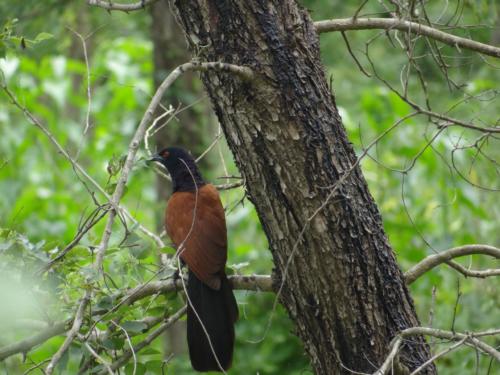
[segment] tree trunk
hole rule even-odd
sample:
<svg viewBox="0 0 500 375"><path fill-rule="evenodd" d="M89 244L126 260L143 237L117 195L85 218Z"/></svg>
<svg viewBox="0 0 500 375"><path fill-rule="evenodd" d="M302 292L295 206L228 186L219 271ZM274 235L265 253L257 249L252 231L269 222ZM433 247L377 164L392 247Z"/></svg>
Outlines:
<svg viewBox="0 0 500 375"><path fill-rule="evenodd" d="M192 52L201 61L218 61L251 67L257 75L250 83L224 71L202 73L202 78L238 166L246 181L249 197L254 204L268 238L275 265L276 289L283 285L279 300L286 308L307 351L317 374L336 374L356 372L371 373L381 365L388 352L391 340L400 330L419 325L411 299L382 226L380 214L359 168L352 168L357 159L343 127L333 98L328 87L320 60L318 39L309 15L292 0L256 1L234 0L174 1ZM418 337L412 342L407 342L401 353L398 373L413 369L429 358L429 350L423 338ZM435 374L435 368L431 365L422 373Z"/></svg>

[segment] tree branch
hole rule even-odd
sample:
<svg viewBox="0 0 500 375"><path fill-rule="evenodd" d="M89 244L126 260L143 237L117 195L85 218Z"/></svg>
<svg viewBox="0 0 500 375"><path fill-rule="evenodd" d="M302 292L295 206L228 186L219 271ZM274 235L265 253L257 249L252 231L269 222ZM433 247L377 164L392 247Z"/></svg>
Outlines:
<svg viewBox="0 0 500 375"><path fill-rule="evenodd" d="M0 362L12 355L19 353L26 353L34 347L43 343L52 337L57 336L63 334L71 323L71 320L56 323L55 324L36 334L26 339L20 341L16 343L8 345L0 349Z"/></svg>
<svg viewBox="0 0 500 375"><path fill-rule="evenodd" d="M225 71L235 74L246 80L254 77L252 70L247 67L240 66L218 62L209 62L203 63L196 61L192 61L181 65L176 68L169 74L158 88L155 94L150 102L132 139L129 144L127 155L113 194L109 201L112 208L109 214L105 229L96 253L96 258L93 264L93 267L97 273L101 272L105 254L112 232L112 228L116 217L119 211L118 206L123 193L135 160L136 155L147 128L148 123L152 120L154 114L166 90L184 73L192 70L205 71L213 69ZM93 290L90 286L86 291L78 307L73 320L72 326L63 344L57 351L52 358L46 369L46 374L51 375L60 360L78 334L83 322L83 314L93 294ZM21 106L15 97L8 89L4 82L1 86L16 106L21 109L34 125L38 126L49 138L52 142L75 167L76 163L62 147L52 135L25 107Z"/></svg>
<svg viewBox="0 0 500 375"><path fill-rule="evenodd" d="M26 117L32 124L40 129L46 136L58 151L62 155L70 162L74 169L83 175L87 181L89 181L97 190L100 193L111 203L111 196L99 185L95 179L91 177L81 165L70 156L49 130L25 107L21 105L15 95L10 90L5 83L2 82L1 86L4 91L11 100L14 106L21 110ZM153 239L158 246L163 247L164 245L161 239L138 222L129 212L126 208L119 206L113 207L119 209L121 213L128 217L142 232Z"/></svg>
<svg viewBox="0 0 500 375"><path fill-rule="evenodd" d="M498 259L500 259L500 249L486 245L466 245L449 249L440 253L431 255L424 259L404 273L405 280L408 285L412 283L422 275L440 264L445 263L456 269L460 272L467 276L480 277L486 277L500 274L500 269L477 271L471 271L458 264L451 261L452 259L463 256L477 254L489 255Z"/></svg>
<svg viewBox="0 0 500 375"><path fill-rule="evenodd" d="M123 195L128 178L133 166L138 149L141 142L147 129L147 125L153 117L154 112L159 104L164 93L179 76L189 68L193 69L196 65L192 63L188 63L182 65L174 70L162 83L156 92L148 106L142 119L129 144L127 155L117 183L110 201L110 205L114 208L110 211L101 241L96 252L96 257L92 267L98 274L102 272L104 257L111 237L113 225L118 212L119 211L113 207L117 207ZM81 327L83 320L83 313L92 295L92 288L88 288L77 310L73 324L63 344L54 355L46 369L47 375L51 375L56 365L78 333Z"/></svg>
<svg viewBox="0 0 500 375"><path fill-rule="evenodd" d="M129 305L139 300L154 294L171 292L176 290L183 291L182 282L179 280L168 279L163 281L152 282L140 285L126 292L126 293L122 299L121 305L125 303ZM268 275L261 275L239 276L228 276L235 290L259 291L268 292L273 292L272 281L272 277Z"/></svg>
<svg viewBox="0 0 500 375"><path fill-rule="evenodd" d="M412 372L410 375L416 375L419 373L428 366L441 357L442 357L454 350L463 345L467 338L464 338L447 348L434 355Z"/></svg>
<svg viewBox="0 0 500 375"><path fill-rule="evenodd" d="M445 263L466 277L487 278L487 277L498 276L500 275L500 269L473 270L466 268L463 266L455 262L451 261L448 261Z"/></svg>
<svg viewBox="0 0 500 375"><path fill-rule="evenodd" d="M423 274L431 269L456 257L475 254L480 254L489 255L499 258L500 250L494 247L486 245L468 245L450 249L439 254L429 256L405 273L406 284L410 284ZM0 361L12 355L19 353L26 353L34 347L41 344L51 338L63 334L72 322L72 318L64 322L59 322L27 339L21 341L17 343L0 348ZM179 279L175 282L171 279L162 281L152 282L140 285L126 292L122 299L122 304L131 305L137 301L152 295L178 290L182 291L182 285ZM234 275L229 278L235 290L240 290L273 292L272 277L268 275L252 275L246 276ZM496 334L500 332L497 330L488 331L483 334L478 333L476 336ZM93 313L103 314L105 311L100 310Z"/></svg>
<svg viewBox="0 0 500 375"><path fill-rule="evenodd" d="M114 375L114 373L110 366L110 364L95 351L88 343L89 342L85 342L84 345L86 348L94 358L100 362L105 368L106 369L105 374L106 372L110 375Z"/></svg>
<svg viewBox="0 0 500 375"><path fill-rule="evenodd" d="M494 247L486 245L468 245L450 249L438 254L429 256L406 272L404 276L407 284L411 284L426 272L440 264L445 263L456 257L475 254L491 255L499 259L500 255L500 250ZM51 338L63 334L73 321L70 319L64 322L59 322L27 339L21 341L17 343L0 348L0 361L12 355L19 353L26 353L34 347L41 344ZM152 282L140 285L126 292L122 299L122 304L131 305L137 301L152 295L180 290L182 291L182 285L179 279L176 283L171 279L162 281ZM272 277L268 275L256 275L244 276L237 275L229 277L235 290L240 290L273 292ZM105 312L101 310L94 312L101 314ZM494 334L498 331L492 331Z"/></svg>
<svg viewBox="0 0 500 375"><path fill-rule="evenodd" d="M425 327L411 327L400 332L393 340L391 344L391 349L383 364L373 375L386 375L392 367L393 364L396 364L396 357L400 347L404 339L413 336L423 335L432 336L438 338L466 343L480 350L489 355L498 361L500 361L500 352L491 346L476 338L479 337L489 335L496 335L500 333L500 330L491 330L486 333L482 332L476 334L474 333L460 333Z"/></svg>
<svg viewBox="0 0 500 375"><path fill-rule="evenodd" d="M91 294L90 290L87 290L81 302L75 315L75 318L72 325L62 346L58 350L52 357L45 371L45 375L50 375L54 372L55 367L66 351L69 347L72 342L77 335L79 331L83 321L84 312L87 305L90 300Z"/></svg>
<svg viewBox="0 0 500 375"><path fill-rule="evenodd" d="M36 334L29 338L7 346L0 348L0 361L18 353L26 353L36 346L41 344L55 336L62 335L73 322L73 318L65 321L56 323L41 332ZM169 292L177 290L182 291L183 289L180 280L174 281L171 279L168 280L144 284L125 292L122 302L129 305L139 300L155 294ZM237 275L229 277L234 289L240 290L270 292L273 290L272 285L272 278L268 275L256 275L242 276ZM152 321L144 321L148 327L158 323L152 319ZM93 314L97 314L101 315L107 311L94 309Z"/></svg>
<svg viewBox="0 0 500 375"><path fill-rule="evenodd" d="M142 0L138 2L134 3L127 4L119 3L115 3L110 0L87 0L87 5L99 7L105 9L109 11L114 10L126 12L139 10L141 9L145 9L145 7L154 3L159 0Z"/></svg>
<svg viewBox="0 0 500 375"><path fill-rule="evenodd" d="M432 27L417 23L395 18L347 18L343 19L337 19L318 21L314 23L316 29L318 33L338 31L376 29L395 30L416 34L428 37L457 48L464 48L478 52L482 54L500 58L500 48L490 45L482 43L469 39L456 36L442 31Z"/></svg>

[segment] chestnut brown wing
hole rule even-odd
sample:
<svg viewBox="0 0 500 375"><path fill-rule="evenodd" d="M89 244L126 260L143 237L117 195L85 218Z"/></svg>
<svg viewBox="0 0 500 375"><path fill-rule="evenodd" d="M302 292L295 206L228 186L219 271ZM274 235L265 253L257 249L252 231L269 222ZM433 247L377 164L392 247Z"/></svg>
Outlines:
<svg viewBox="0 0 500 375"><path fill-rule="evenodd" d="M168 202L166 214L166 231L171 239L180 251L180 257L202 282L217 291L220 287L221 279L227 259L227 237L224 210L218 193L213 185L208 184L198 189L198 192L177 192L172 195Z"/></svg>

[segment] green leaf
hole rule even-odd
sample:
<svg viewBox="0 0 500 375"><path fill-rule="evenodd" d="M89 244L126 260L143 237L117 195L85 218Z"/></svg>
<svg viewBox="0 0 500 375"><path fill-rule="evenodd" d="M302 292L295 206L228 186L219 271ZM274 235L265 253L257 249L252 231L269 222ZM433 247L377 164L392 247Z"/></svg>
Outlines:
<svg viewBox="0 0 500 375"><path fill-rule="evenodd" d="M110 296L106 295L101 298L96 305L96 308L106 310L108 310L112 308L114 304L114 299Z"/></svg>
<svg viewBox="0 0 500 375"><path fill-rule="evenodd" d="M177 251L176 250L174 247L170 246L166 246L159 249L159 251L163 253L172 254L173 254Z"/></svg>
<svg viewBox="0 0 500 375"><path fill-rule="evenodd" d="M146 366L142 363L138 362L136 365L136 370L135 375L144 375L147 369L146 370ZM128 375L133 375L134 365L133 363L129 363L125 368L125 373Z"/></svg>
<svg viewBox="0 0 500 375"><path fill-rule="evenodd" d="M161 373L161 369L163 364L163 361L159 360L152 360L147 362L146 361L145 365L148 371L150 371L154 373Z"/></svg>
<svg viewBox="0 0 500 375"><path fill-rule="evenodd" d="M39 42L50 39L51 39L55 37L51 34L46 32L41 32L35 37L34 42L38 43Z"/></svg>
<svg viewBox="0 0 500 375"><path fill-rule="evenodd" d="M146 349L141 351L141 354L144 355L149 355L160 354L162 353L158 350L154 348L150 347L149 347ZM150 368L147 365L148 369Z"/></svg>
<svg viewBox="0 0 500 375"><path fill-rule="evenodd" d="M91 373L92 374L96 374L100 372L105 369L105 366L102 364L98 364L98 365L92 368Z"/></svg>
<svg viewBox="0 0 500 375"><path fill-rule="evenodd" d="M136 334L141 333L145 330L147 329L147 325L143 322L139 321L125 321L125 322L121 324L121 327L125 329L127 332Z"/></svg>
<svg viewBox="0 0 500 375"><path fill-rule="evenodd" d="M104 347L110 350L118 350L123 348L125 343L125 342L124 338L118 337L112 337L104 340L102 344Z"/></svg>
<svg viewBox="0 0 500 375"><path fill-rule="evenodd" d="M132 256L137 259L143 259L147 257L149 252L150 246L149 242L143 239L135 232L131 232L121 246L128 247Z"/></svg>

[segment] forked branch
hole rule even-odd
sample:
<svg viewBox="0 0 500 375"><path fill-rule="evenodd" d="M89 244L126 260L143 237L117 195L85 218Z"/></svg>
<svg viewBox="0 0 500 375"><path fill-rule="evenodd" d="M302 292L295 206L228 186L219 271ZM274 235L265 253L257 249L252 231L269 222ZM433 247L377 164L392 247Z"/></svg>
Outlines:
<svg viewBox="0 0 500 375"><path fill-rule="evenodd" d="M478 244L476 245L466 245L449 249L440 253L431 255L424 259L404 273L405 280L408 285L412 283L426 272L443 263L448 264L459 272L464 273L461 269L472 272L465 276L484 277L500 275L500 269L486 270L482 271L471 271L456 263L452 263L451 260L458 257L477 254L488 255L500 259L500 249L491 246Z"/></svg>
<svg viewBox="0 0 500 375"><path fill-rule="evenodd" d="M69 327L73 325L73 319L69 319L65 321L53 324L42 331L28 338L7 346L0 348L0 361L18 353L27 353L33 348L43 343L53 337L61 335L65 333ZM131 305L137 301L153 295L170 292L177 290L182 291L182 285L179 279L175 282L171 279L143 284L136 287L125 292L120 303L122 305ZM273 290L271 276L265 275L250 275L244 276L236 275L229 277L234 289L239 290L270 292ZM93 313L101 315L107 311L94 309Z"/></svg>
<svg viewBox="0 0 500 375"><path fill-rule="evenodd" d="M490 356L500 362L500 352L491 346L478 339L478 337L500 335L500 330L496 329L483 332L473 333L461 333L425 327L411 327L400 332L392 341L390 351L383 364L373 375L383 375L391 373L391 370L396 362L396 358L400 348L404 340L413 336L424 335L452 341L462 342L462 344L471 346L480 351Z"/></svg>
<svg viewBox="0 0 500 375"><path fill-rule="evenodd" d="M390 30L398 30L408 33L421 35L441 42L456 48L464 48L490 56L500 58L500 48L490 45L478 42L470 39L459 37L429 26L418 23L395 18L346 18L344 19L337 19L318 21L314 23L316 29L318 33L322 33L338 31L359 30L377 29Z"/></svg>

